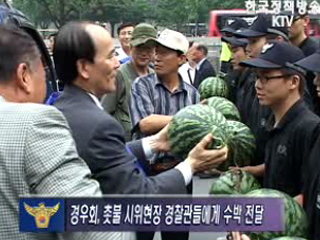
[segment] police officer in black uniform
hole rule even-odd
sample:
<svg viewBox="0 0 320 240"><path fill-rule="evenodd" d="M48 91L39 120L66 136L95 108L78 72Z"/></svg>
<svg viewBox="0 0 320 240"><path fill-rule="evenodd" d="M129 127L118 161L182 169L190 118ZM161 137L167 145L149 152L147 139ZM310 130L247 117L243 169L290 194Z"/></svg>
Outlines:
<svg viewBox="0 0 320 240"><path fill-rule="evenodd" d="M309 225L310 234L309 239L314 240L320 239L320 161L320 128L319 126L315 133L316 139L312 147L308 163L307 162L306 172L307 172L305 180L304 180L307 184L304 185L303 194L303 204L308 216L310 227ZM318 105L320 105L320 50L310 56L299 61L295 64L315 73L316 77L314 80L314 83L318 98Z"/></svg>
<svg viewBox="0 0 320 240"><path fill-rule="evenodd" d="M251 163L252 167L250 166L243 169L255 175L256 177L261 178L261 173L263 173L263 169L255 166L263 165L265 144L267 140L267 135L265 132L265 127L266 121L271 114L271 110L268 107L260 106L259 101L256 95L255 82L256 76L253 70L250 69L245 71L243 75L239 80L241 83L237 91L236 105L237 105L241 116L242 122L249 126L256 139L256 143L258 147L255 161ZM249 42L247 46L247 53L251 59L258 57L264 45L269 41L289 41L286 28L276 28L272 26L272 19L271 15L263 14L258 14L256 19L248 29L237 31L233 34L237 37L247 38Z"/></svg>
<svg viewBox="0 0 320 240"><path fill-rule="evenodd" d="M314 138L314 134L320 122L320 118L312 112L308 108L303 100L305 80L304 78L305 70L292 64L305 57L300 49L286 42L271 42L265 44L259 57L245 61L241 64L255 68L257 72L257 79L255 86L260 105L267 106L272 110L272 114L267 121L266 126L268 136L268 140L266 145L264 163L264 181L264 187L282 191L293 197L300 195L302 192L304 168Z"/></svg>
<svg viewBox="0 0 320 240"><path fill-rule="evenodd" d="M293 21L292 25L288 28L289 36L291 44L292 44L300 48L306 57L307 57L316 52L319 47L319 43L315 40L307 36L306 31L307 26L309 25L310 19L307 13L303 14L299 14L299 10L295 8ZM317 93L313 84L313 80L315 76L312 72L307 72L306 80L307 88L311 95L312 102L314 106L313 110L316 114L320 116L320 107L318 103L317 105L318 100Z"/></svg>
<svg viewBox="0 0 320 240"><path fill-rule="evenodd" d="M240 98L243 96L243 86L246 80L242 77L247 70L247 68L240 66L239 63L247 59L246 49L247 43L248 45L248 40L244 38L230 37L222 37L221 40L227 43L232 53L231 66L226 76L225 75L225 80L228 85L229 89L229 100L235 104L239 110L244 108L236 103L241 103L241 101L237 101L237 97Z"/></svg>

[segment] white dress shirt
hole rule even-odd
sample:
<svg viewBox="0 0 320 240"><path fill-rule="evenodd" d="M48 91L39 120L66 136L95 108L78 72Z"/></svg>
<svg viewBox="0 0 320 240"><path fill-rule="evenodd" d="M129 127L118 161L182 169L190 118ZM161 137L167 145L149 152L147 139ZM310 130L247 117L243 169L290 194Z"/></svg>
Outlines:
<svg viewBox="0 0 320 240"><path fill-rule="evenodd" d="M120 61L128 57L128 56L125 52L121 47L117 48L116 47L115 53L118 60L119 61Z"/></svg>
<svg viewBox="0 0 320 240"><path fill-rule="evenodd" d="M178 71L184 81L191 85L193 84L195 76L195 69L191 67L189 63L187 62L185 63L181 66L180 67Z"/></svg>

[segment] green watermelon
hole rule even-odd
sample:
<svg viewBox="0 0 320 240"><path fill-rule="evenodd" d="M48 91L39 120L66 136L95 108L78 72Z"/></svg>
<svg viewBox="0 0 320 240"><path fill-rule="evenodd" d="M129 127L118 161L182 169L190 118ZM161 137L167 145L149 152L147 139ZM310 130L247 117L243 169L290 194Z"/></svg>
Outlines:
<svg viewBox="0 0 320 240"><path fill-rule="evenodd" d="M240 114L237 108L232 102L225 98L221 97L212 97L208 99L207 100L207 104L212 107L219 111L224 115L227 120L231 120L240 121Z"/></svg>
<svg viewBox="0 0 320 240"><path fill-rule="evenodd" d="M219 77L208 77L202 81L199 87L199 91L201 100L206 99L207 99L214 96L218 96L226 98L228 97L228 87L225 81Z"/></svg>
<svg viewBox="0 0 320 240"><path fill-rule="evenodd" d="M256 197L280 197L284 199L285 209L285 215L284 219L285 227L285 232L253 232L245 233L253 240L268 240L279 237L286 236L292 236L305 238L307 236L308 224L307 218L306 214L303 209L293 198L286 194L282 192L276 190L270 189L259 189L250 192L245 196Z"/></svg>
<svg viewBox="0 0 320 240"><path fill-rule="evenodd" d="M236 121L228 120L227 123L227 130L228 138L227 143L229 147L230 153L230 158L229 165L237 166L241 167L250 165L251 162L255 156L256 146L256 142L254 137L250 129L244 124L240 122Z"/></svg>
<svg viewBox="0 0 320 240"><path fill-rule="evenodd" d="M210 144L209 149L218 149L224 147L226 144L226 140L227 134L225 129L226 127L226 120L224 116L219 112L213 108L202 104L188 106L182 109L174 116L169 128L169 139L172 153L173 153L179 158L183 159L187 157L188 153L192 150L194 146L200 142L203 137L210 133L214 136L214 141Z"/></svg>
<svg viewBox="0 0 320 240"><path fill-rule="evenodd" d="M285 237L281 237L272 239L273 240L308 240L304 238L295 237L283 236Z"/></svg>
<svg viewBox="0 0 320 240"><path fill-rule="evenodd" d="M251 191L254 190L258 189L261 187L259 183L255 177L251 174L242 170L236 169L238 170L234 170L228 171L217 179L211 186L210 192L209 193L214 195L221 194L246 194Z"/></svg>

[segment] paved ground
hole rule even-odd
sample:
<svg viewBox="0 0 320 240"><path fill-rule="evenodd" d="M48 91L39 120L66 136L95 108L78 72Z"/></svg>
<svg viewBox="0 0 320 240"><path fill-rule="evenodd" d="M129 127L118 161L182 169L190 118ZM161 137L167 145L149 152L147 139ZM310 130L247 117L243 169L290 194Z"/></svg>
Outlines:
<svg viewBox="0 0 320 240"><path fill-rule="evenodd" d="M193 184L193 195L207 195L208 193L209 188L214 180L215 179L199 179L198 177L194 177ZM226 233L212 233L214 232L208 233L202 233L192 232L194 233L190 233L190 235L189 240L225 240ZM161 240L161 236L158 232L155 236L154 240ZM177 240L179 239L175 239L173 240Z"/></svg>

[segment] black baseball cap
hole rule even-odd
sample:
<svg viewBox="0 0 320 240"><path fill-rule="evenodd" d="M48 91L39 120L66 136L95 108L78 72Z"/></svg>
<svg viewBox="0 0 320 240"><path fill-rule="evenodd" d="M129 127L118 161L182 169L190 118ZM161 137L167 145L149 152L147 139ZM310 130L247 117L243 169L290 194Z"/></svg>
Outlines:
<svg viewBox="0 0 320 240"><path fill-rule="evenodd" d="M288 27L274 27L272 26L267 29L268 34L275 34L281 36L287 41L289 42L289 38Z"/></svg>
<svg viewBox="0 0 320 240"><path fill-rule="evenodd" d="M257 17L250 27L246 29L239 31L237 31L233 34L236 36L242 38L248 38L259 37L264 36L268 34L268 28L270 28L272 26L271 19L267 14L261 13L257 15Z"/></svg>
<svg viewBox="0 0 320 240"><path fill-rule="evenodd" d="M233 18L227 19L226 24L226 25L220 32L230 33L232 34L239 29L244 28L248 28L249 26L247 22L243 19L239 17L235 17Z"/></svg>
<svg viewBox="0 0 320 240"><path fill-rule="evenodd" d="M230 44L233 46L240 47L245 47L248 43L248 39L246 38L228 37L222 37L221 40Z"/></svg>
<svg viewBox="0 0 320 240"><path fill-rule="evenodd" d="M247 29L241 30L242 29L238 30L233 34L237 37L246 38L250 38L266 36L268 34L276 34L283 37L285 40L289 41L288 32L288 31L287 27L274 27L272 24L272 15L263 13L261 13L257 15L257 17L251 26Z"/></svg>
<svg viewBox="0 0 320 240"><path fill-rule="evenodd" d="M258 58L255 58L241 62L240 65L245 66L256 68L269 69L278 69L289 68L297 71L304 75L305 75L305 71L301 67L294 65L294 63L304 58L303 52L297 47L290 44L286 42L278 42L272 41L272 42L265 44Z"/></svg>
<svg viewBox="0 0 320 240"><path fill-rule="evenodd" d="M320 72L320 50L318 50L315 53L303 59L296 62L295 65L298 65L296 66L301 67L309 71L316 72Z"/></svg>

